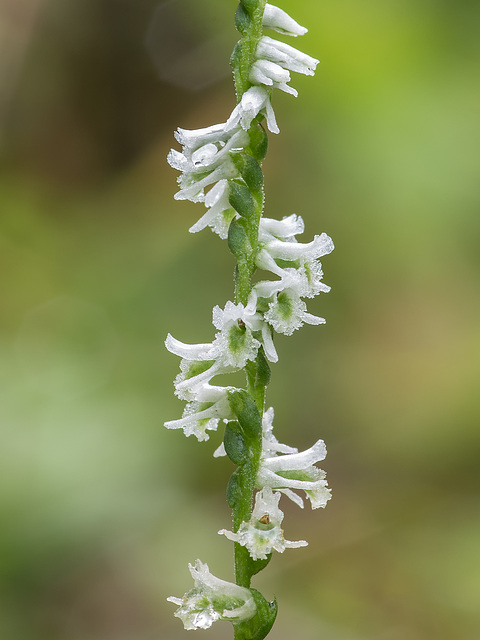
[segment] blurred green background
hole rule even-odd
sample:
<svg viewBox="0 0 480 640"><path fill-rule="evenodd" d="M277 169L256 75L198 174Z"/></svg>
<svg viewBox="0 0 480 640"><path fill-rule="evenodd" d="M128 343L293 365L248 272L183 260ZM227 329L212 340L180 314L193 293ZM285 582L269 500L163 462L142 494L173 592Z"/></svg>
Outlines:
<svg viewBox="0 0 480 640"><path fill-rule="evenodd" d="M236 40L233 0L0 0L0 638L7 640L179 640L187 636L166 597L181 594L192 586L186 563L200 557L220 577L232 579L231 546L215 532L230 525L224 487L232 469L228 461L211 459L221 434L202 444L162 428L163 421L180 416L183 405L172 394L179 361L162 347L168 330L186 343L212 340L211 307L231 299L233 260L224 243L207 231L191 236L186 230L203 213L203 206L173 201L176 173L165 163L175 127L197 128L226 120L235 103L227 58ZM310 310L327 318L326 327L307 327L290 338L277 339L280 363L274 366L268 400L274 405L279 440L305 448L322 436L330 452L324 464L335 496L325 511L312 513L284 503L286 538L309 540L310 547L276 556L254 585L279 600L279 617L270 637L280 640L480 640L480 299L479 295L480 173L480 4L473 0L307 0L280 3L311 31L293 44L322 60L315 78L294 77L298 100L276 92L274 104L282 135L271 137L265 168L268 216L280 218L295 211L306 219L306 240L325 230L335 239L336 251L324 260L325 279L333 291L309 303ZM229 623L219 623L208 634L212 640L232 637Z"/></svg>

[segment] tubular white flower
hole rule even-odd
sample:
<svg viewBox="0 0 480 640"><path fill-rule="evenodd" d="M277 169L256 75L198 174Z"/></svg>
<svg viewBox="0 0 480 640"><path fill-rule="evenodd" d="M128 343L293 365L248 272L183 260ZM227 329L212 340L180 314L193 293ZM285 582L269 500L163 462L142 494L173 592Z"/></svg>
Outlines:
<svg viewBox="0 0 480 640"><path fill-rule="evenodd" d="M179 128L174 132L174 137L184 148L184 154L191 157L191 154L197 149L207 144L211 143L224 142L231 137L231 133L227 132L225 128L225 123L219 123L221 124L212 125L208 127L194 130Z"/></svg>
<svg viewBox="0 0 480 640"><path fill-rule="evenodd" d="M307 75L314 75L316 67L319 62L318 60L304 53L289 45L271 38L267 36L263 36L260 40L256 52L257 59L264 59L275 63L288 70Z"/></svg>
<svg viewBox="0 0 480 640"><path fill-rule="evenodd" d="M296 97L298 96L298 92L287 84L291 80L290 73L277 64L267 60L257 60L252 66L250 74L250 80L255 84L262 84L270 87L279 89Z"/></svg>
<svg viewBox="0 0 480 640"><path fill-rule="evenodd" d="M194 361L209 360L213 359L215 356L215 351L211 343L189 344L184 343L174 338L171 334L167 334L167 337L165 341L165 345L168 351L177 356Z"/></svg>
<svg viewBox="0 0 480 640"><path fill-rule="evenodd" d="M256 494L255 504L250 521L241 523L237 533L223 529L218 532L224 535L230 540L236 542L247 548L253 560L265 559L274 550L282 554L287 548L297 548L307 546L307 542L303 540L297 541L286 541L281 526L284 516L283 512L279 509L278 504L281 496L279 492L274 493L270 487L265 487Z"/></svg>
<svg viewBox="0 0 480 640"><path fill-rule="evenodd" d="M224 388L224 393L215 402L203 402L193 401L188 403L184 410L182 418L176 420L164 422L164 426L168 429L183 429L185 436L194 435L200 441L205 441L209 439L208 430L216 431L220 420L227 421L232 419L233 415L226 395L229 388Z"/></svg>
<svg viewBox="0 0 480 640"><path fill-rule="evenodd" d="M290 216L285 217L281 220L263 217L260 219L259 228L259 241L265 243L275 238L286 240L294 239L294 236L304 232L304 223L303 219L295 214L291 214Z"/></svg>
<svg viewBox="0 0 480 640"><path fill-rule="evenodd" d="M226 123L226 129L229 130L235 128L240 125L246 132L250 128L252 120L261 112L265 114L268 128L272 133L279 133L279 129L276 121L274 112L271 105L269 92L264 88L260 86L253 86L244 93L239 104L235 107Z"/></svg>
<svg viewBox="0 0 480 640"><path fill-rule="evenodd" d="M229 201L229 188L227 179L222 179L208 191L205 197L205 204L208 210L189 230L192 234L202 230L208 226L218 235L223 239L227 239L229 226L232 220L238 216L235 210L231 208Z"/></svg>
<svg viewBox="0 0 480 640"><path fill-rule="evenodd" d="M176 138L183 144L182 152L173 149L168 153L167 159L170 165L182 173L177 180L181 190L174 197L178 200L187 199L196 202L205 200L204 188L220 180L237 176L238 172L230 157L230 153L236 149L243 148L248 142L248 135L243 130L225 131L225 125L215 125L214 127L193 131L179 129L176 134Z"/></svg>
<svg viewBox="0 0 480 640"><path fill-rule="evenodd" d="M330 291L330 287L322 282L323 274L320 262L314 260L306 262L305 264L297 269L293 268L289 268L281 269L272 259L274 267L269 270L280 276L281 280L271 281L261 281L255 284L254 288L258 297L269 298L276 293L286 290L293 292L298 296L312 298L322 292L326 293Z"/></svg>
<svg viewBox="0 0 480 640"><path fill-rule="evenodd" d="M193 202L203 202L205 199L205 188L223 179L231 179L237 177L238 171L230 157L226 157L222 164L206 175L203 172L199 174L203 176L199 180L199 176L194 173L184 173L177 179L181 188L174 196L175 200L189 200Z"/></svg>
<svg viewBox="0 0 480 640"><path fill-rule="evenodd" d="M300 25L283 10L273 5L266 3L262 23L265 28L269 28L282 34L292 36L294 37L306 34L308 30Z"/></svg>
<svg viewBox="0 0 480 640"><path fill-rule="evenodd" d="M294 261L300 259L317 259L332 252L334 248L333 241L325 232L320 235L316 235L311 243L287 242L275 238L266 243L263 248L267 252L275 259L280 259L288 261Z"/></svg>
<svg viewBox="0 0 480 640"><path fill-rule="evenodd" d="M260 488L267 487L285 494L303 508L303 499L292 490L304 490L311 503L313 509L324 507L331 497L331 491L327 488L326 473L313 465L326 458L326 448L323 440L319 440L309 449L305 451L271 456L271 449L263 450L256 484Z"/></svg>
<svg viewBox="0 0 480 640"><path fill-rule="evenodd" d="M243 148L248 141L246 134L241 130L227 130L225 123L206 128L195 130L177 129L174 135L176 139L182 146L182 152L172 149L166 158L172 167L181 171L189 170L191 171L215 167L221 162L223 157L236 148Z"/></svg>
<svg viewBox="0 0 480 640"><path fill-rule="evenodd" d="M304 231L303 220L294 215L279 221L267 218L265 224L260 223L260 237L263 247L256 256L256 265L280 277L278 281L260 281L253 286L257 297L268 298L275 295L265 318L279 332L289 335L304 323L319 324L324 321L306 312L306 305L299 299L303 297L313 298L321 292L328 292L331 288L322 282L323 272L318 258L331 252L334 246L330 237L324 233L314 238L311 243L299 243L294 236ZM291 263L293 267L284 267L277 264L279 260ZM278 297L283 291L285 296Z"/></svg>
<svg viewBox="0 0 480 640"><path fill-rule="evenodd" d="M232 583L217 578L210 573L208 566L197 559L194 566L189 563L189 569L194 581L194 588L185 594L183 598L171 597L166 599L179 606L174 615L182 620L185 630L208 629L216 620L228 620L232 622L240 622L250 619L256 612L256 605L250 590Z"/></svg>

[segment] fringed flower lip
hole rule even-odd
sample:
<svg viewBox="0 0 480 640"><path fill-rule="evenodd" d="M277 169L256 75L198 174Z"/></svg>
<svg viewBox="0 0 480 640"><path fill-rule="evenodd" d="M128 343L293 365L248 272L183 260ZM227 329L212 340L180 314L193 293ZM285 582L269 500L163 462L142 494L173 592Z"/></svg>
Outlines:
<svg viewBox="0 0 480 640"><path fill-rule="evenodd" d="M225 535L228 539L246 547L253 560L266 559L273 550L282 553L287 549L303 547L309 545L305 540L289 541L285 539L281 524L285 516L278 506L281 496L280 492L273 492L270 487L264 487L261 491L257 492L251 518L248 522L243 522L236 533L223 529L218 532Z"/></svg>

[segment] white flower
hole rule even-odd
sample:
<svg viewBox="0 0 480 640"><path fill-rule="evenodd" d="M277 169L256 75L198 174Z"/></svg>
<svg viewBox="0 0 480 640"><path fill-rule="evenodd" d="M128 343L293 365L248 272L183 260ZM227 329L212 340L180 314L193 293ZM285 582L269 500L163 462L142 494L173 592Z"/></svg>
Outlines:
<svg viewBox="0 0 480 640"><path fill-rule="evenodd" d="M273 329L277 332L288 336L305 324L318 325L326 323L325 319L308 313L305 302L298 295L295 290L286 289L276 294L274 299L269 305L268 309L264 316L266 321L272 325Z"/></svg>
<svg viewBox="0 0 480 640"><path fill-rule="evenodd" d="M252 66L250 74L250 80L255 84L262 84L273 88L277 88L296 97L298 96L298 92L287 84L291 80L290 73L279 65L271 61L259 59Z"/></svg>
<svg viewBox="0 0 480 640"><path fill-rule="evenodd" d="M319 258L331 252L334 246L330 237L324 233L314 238L311 243L298 243L295 236L303 231L303 219L294 215L280 221L266 218L264 223L260 223L260 238L263 246L256 256L256 265L279 276L281 280L261 281L255 284L253 290L255 296L267 299L273 298L269 303L269 307L263 318L278 332L290 335L304 323L321 324L326 320L308 313L302 297L313 298L321 292L328 292L331 288L322 282L323 272ZM293 266L280 266L278 262L285 262Z"/></svg>
<svg viewBox="0 0 480 640"><path fill-rule="evenodd" d="M275 362L278 358L273 342L270 327L261 314L256 311L255 305L256 297L252 296L247 306L228 301L223 309L217 306L213 310L213 324L218 330L215 339L212 343L189 344L183 343L168 334L165 344L170 352L181 357L180 371L174 382L176 396L189 402L181 419L165 423L166 428L183 428L187 436L193 434L201 440L207 439L205 429L217 429L219 419L226 418L219 411L222 405L227 387L209 385L214 376L231 373L244 368L247 362L256 358L259 349L262 343L268 360Z"/></svg>
<svg viewBox="0 0 480 640"><path fill-rule="evenodd" d="M279 129L277 125L274 112L271 105L269 92L264 88L260 86L253 86L244 93L240 101L234 109L226 124L226 129L229 130L235 128L239 125L246 131L250 128L252 120L261 112L265 114L268 128L272 133L279 133Z"/></svg>
<svg viewBox="0 0 480 640"><path fill-rule="evenodd" d="M204 128L194 130L190 130L179 128L174 133L175 138L184 148L184 154L190 157L194 151L205 145L222 141L224 142L230 138L231 134L225 130L225 123L221 123Z"/></svg>
<svg viewBox="0 0 480 640"><path fill-rule="evenodd" d="M196 401L189 402L185 407L182 418L175 420L165 422L164 426L169 429L183 429L184 433L187 437L193 435L200 441L205 441L209 439L208 430L216 430L220 420L227 422L234 417L229 404L227 396L227 392L233 388L229 387L209 387L217 396L216 400L200 402Z"/></svg>
<svg viewBox="0 0 480 640"><path fill-rule="evenodd" d="M316 67L319 61L289 45L271 38L267 36L263 36L260 40L256 52L257 59L264 59L276 63L285 69L306 75L314 75Z"/></svg>
<svg viewBox="0 0 480 640"><path fill-rule="evenodd" d="M316 235L311 243L301 243L294 241L284 241L278 238L274 238L268 241L260 252L257 261L258 266L263 268L261 262L267 252L272 258L289 261L293 261L301 259L317 259L332 252L334 248L333 242L327 234L323 233L320 236Z"/></svg>
<svg viewBox="0 0 480 640"><path fill-rule="evenodd" d="M296 37L304 35L308 30L300 25L283 10L273 5L266 3L262 23L265 28L272 29L282 34Z"/></svg>
<svg viewBox="0 0 480 640"><path fill-rule="evenodd" d="M217 620L227 620L237 623L250 619L256 612L256 605L250 590L232 583L224 581L212 575L209 570L208 565L197 560L194 567L189 563L189 569L194 581L194 588L185 594L183 598L171 597L166 599L179 606L174 615L182 620L185 630L202 629L207 629Z"/></svg>
<svg viewBox="0 0 480 640"><path fill-rule="evenodd" d="M180 365L180 372L175 379L174 383L175 387L175 393L180 399L189 400L199 400L199 390L206 384L216 375L223 372L223 367L216 360L219 354L218 346L214 343L188 344L183 343L172 336L168 334L165 343L166 348L172 353L182 358Z"/></svg>
<svg viewBox="0 0 480 640"><path fill-rule="evenodd" d="M267 448L263 448L257 480L258 488L269 487L276 491L284 493L297 504L303 508L303 499L292 490L303 490L310 500L313 509L326 506L327 501L332 497L327 485L325 472L314 466L316 462L323 460L326 455L326 448L323 440L319 440L309 449L303 452L287 453L283 455L272 454L272 448L267 440Z"/></svg>
<svg viewBox="0 0 480 640"><path fill-rule="evenodd" d="M223 353L222 363L237 368L244 368L247 360L254 360L261 343L253 336L253 332L261 332L262 343L267 357L271 362L276 362L278 357L274 347L269 328L260 314L256 311L255 304L256 298L252 297L246 307L240 303L235 305L229 300L222 311L217 305L213 311L213 325L220 330L214 344L218 342L219 348Z"/></svg>
<svg viewBox="0 0 480 640"><path fill-rule="evenodd" d="M216 361L219 355L218 347L215 343L187 344L183 343L172 336L168 334L165 343L166 348L172 353L182 358L180 365L180 372L175 379L174 383L175 389L175 393L180 399L192 401L194 400L207 401L219 398L212 398L211 394L207 397L201 397L201 390L208 384L212 377L224 372L224 367Z"/></svg>
<svg viewBox="0 0 480 640"><path fill-rule="evenodd" d="M261 243L265 243L275 238L286 240L290 240L294 238L294 236L304 232L304 224L303 219L295 214L291 214L291 215L280 220L264 217L260 218L259 229L259 240Z"/></svg>
<svg viewBox="0 0 480 640"><path fill-rule="evenodd" d="M285 541L281 526L284 516L283 512L279 509L278 504L281 496L279 492L274 493L270 487L266 487L256 494L255 504L250 521L241 523L237 533L223 529L218 532L224 534L227 538L247 548L253 560L266 559L273 549L282 554L288 548L296 548L307 546L307 542L302 540L298 541Z"/></svg>
<svg viewBox="0 0 480 640"><path fill-rule="evenodd" d="M170 165L182 173L177 180L181 190L174 195L175 199L180 200L188 199L194 202L202 202L205 198L204 188L221 180L236 177L239 173L230 157L230 153L234 150L242 148L248 143L248 135L242 130L226 131L225 125L215 125L206 129L195 130L191 131L180 129L176 132L176 137L183 145L182 152L172 149L169 153L167 159Z"/></svg>
<svg viewBox="0 0 480 640"><path fill-rule="evenodd" d="M219 330L214 343L221 354L222 363L237 369L243 369L247 361L255 359L261 343L253 336L252 332L256 327L256 320L260 321L260 316L256 317L257 314L249 314L242 303L236 305L229 300L223 310L218 306L214 307L213 312L213 324Z"/></svg>
<svg viewBox="0 0 480 640"><path fill-rule="evenodd" d="M198 232L208 226L223 239L228 238L228 229L233 218L238 217L237 213L231 206L229 202L229 188L227 179L222 179L208 191L205 197L205 204L208 210L189 230L192 233Z"/></svg>

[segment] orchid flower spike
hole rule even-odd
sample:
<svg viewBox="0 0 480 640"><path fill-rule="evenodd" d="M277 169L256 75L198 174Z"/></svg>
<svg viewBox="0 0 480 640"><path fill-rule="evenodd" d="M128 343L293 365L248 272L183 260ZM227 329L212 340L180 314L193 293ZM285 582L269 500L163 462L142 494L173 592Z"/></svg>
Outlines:
<svg viewBox="0 0 480 640"><path fill-rule="evenodd" d="M227 502L233 512L233 530L222 529L218 532L234 543L236 584L217 579L199 559L189 567L195 586L182 597L167 598L178 607L175 613L187 630L209 628L217 620L232 621L236 640L264 639L272 628L277 612L276 602L268 602L256 589L249 589L252 577L267 565L272 553L307 546L306 540L286 541L282 527L284 515L278 505L283 493L303 509L305 494L314 509L325 506L331 495L324 472L315 465L326 457L325 443L320 439L305 452L279 442L273 432L274 408L264 409L266 390L271 374L270 364L279 361L274 342L275 332L289 335L304 324L322 324L326 320L308 313L305 300L330 289L323 281L321 258L333 251L333 242L327 234L315 235L311 242L299 242L297 237L305 231L303 219L295 214L279 219L263 217L265 198L262 164L268 149L268 131L277 134L279 130L272 104L274 88L297 97L297 91L290 85L292 72L313 76L319 60L264 34L263 28L291 37L302 36L308 31L280 8L262 0L240 0L234 23L242 36L231 57L238 102L225 122L196 130L178 128L174 135L182 150L171 149L167 162L179 172L176 199L205 204L206 210L189 229L193 234L208 227L226 242L235 260L235 300L213 308L212 321L216 332L212 341L188 345L168 334L164 346L180 359L180 372L174 380L175 395L186 402L182 417L165 423L165 427L205 441L225 423L223 442L214 452L214 457L226 456L237 466L227 487ZM222 377L242 371L247 375L245 389L225 385Z"/></svg>

